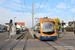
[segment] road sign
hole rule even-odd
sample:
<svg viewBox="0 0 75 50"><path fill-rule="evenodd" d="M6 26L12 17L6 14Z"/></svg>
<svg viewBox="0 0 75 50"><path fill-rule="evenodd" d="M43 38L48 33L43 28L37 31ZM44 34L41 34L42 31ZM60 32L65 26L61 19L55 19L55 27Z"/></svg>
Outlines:
<svg viewBox="0 0 75 50"><path fill-rule="evenodd" d="M7 25L9 25L9 23L4 23Z"/></svg>

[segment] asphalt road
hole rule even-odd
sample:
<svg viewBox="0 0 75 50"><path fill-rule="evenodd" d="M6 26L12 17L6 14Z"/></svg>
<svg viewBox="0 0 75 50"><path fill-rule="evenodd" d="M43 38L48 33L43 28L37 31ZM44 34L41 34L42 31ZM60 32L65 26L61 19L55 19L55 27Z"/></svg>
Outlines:
<svg viewBox="0 0 75 50"><path fill-rule="evenodd" d="M7 39L8 33L10 32L3 32L1 33L0 34L0 50L1 50L8 45L16 40L17 38L18 37L24 33L26 32L24 32L20 33L22 34L12 35L12 38L11 39ZM9 47L8 46L8 48L9 48Z"/></svg>
<svg viewBox="0 0 75 50"><path fill-rule="evenodd" d="M30 32L27 31L26 34L30 35L28 36L28 40L27 40L27 47L26 47L26 50L75 50L75 40L74 39L69 40L69 39L62 39L61 38L60 39L58 38L58 40L55 41L42 41L38 39L32 39L32 36L31 35ZM0 34L0 50L9 50L13 46L13 44L15 44L18 40L15 40L15 38L14 39L7 39L5 37L7 35L7 32L3 33ZM23 50L24 44L25 44L25 39L26 39L26 37L19 42L18 46L16 46L16 48L14 50ZM65 38L69 36L72 37L74 36L74 34L72 34L71 36L67 34L66 35L64 34L63 37L64 37L64 35L65 35ZM3 37L1 38L1 37ZM67 35L67 36L66 35ZM73 36L72 35L73 35Z"/></svg>
<svg viewBox="0 0 75 50"><path fill-rule="evenodd" d="M8 39L7 38L8 32L4 32L0 33L0 50L13 41L14 40Z"/></svg>

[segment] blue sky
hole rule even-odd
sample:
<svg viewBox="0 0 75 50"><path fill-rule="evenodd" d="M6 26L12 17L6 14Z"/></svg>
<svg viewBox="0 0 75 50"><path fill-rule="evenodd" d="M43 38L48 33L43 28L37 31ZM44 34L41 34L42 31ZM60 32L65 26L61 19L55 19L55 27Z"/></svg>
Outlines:
<svg viewBox="0 0 75 50"><path fill-rule="evenodd" d="M9 22L10 19L14 19L14 17L16 17L15 20L17 22L25 22L25 26L30 27L32 26L32 13L31 15L32 11L32 3L34 3L34 14L35 12L34 16L34 20L36 18L40 18L45 17L52 18L53 19L58 18L62 21L63 20L65 22L72 21L73 19L73 15L75 12L75 0L47 0L49 1L45 0L0 0L0 24L4 24ZM74 14L74 18L75 20L75 16ZM35 23L35 20L34 21Z"/></svg>

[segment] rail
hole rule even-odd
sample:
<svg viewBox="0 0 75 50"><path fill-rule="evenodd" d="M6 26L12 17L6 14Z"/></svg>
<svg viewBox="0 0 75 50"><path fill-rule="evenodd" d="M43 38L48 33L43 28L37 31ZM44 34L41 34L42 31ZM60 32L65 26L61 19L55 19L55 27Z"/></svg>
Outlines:
<svg viewBox="0 0 75 50"><path fill-rule="evenodd" d="M12 50L13 50L17 44L22 40L20 39L23 39L26 34L27 33L23 33L20 37L16 38L20 40L14 45L9 49Z"/></svg>
<svg viewBox="0 0 75 50"><path fill-rule="evenodd" d="M67 50L71 50L69 48L62 45L56 42L53 42L63 47L69 49Z"/></svg>
<svg viewBox="0 0 75 50"><path fill-rule="evenodd" d="M56 50L58 50L58 49L54 47L46 41L44 42ZM63 47L69 49L67 50L71 50L69 48L62 45L58 43L53 41L55 43Z"/></svg>
<svg viewBox="0 0 75 50"><path fill-rule="evenodd" d="M25 44L23 50L26 50L27 42L28 38L28 34L25 42Z"/></svg>
<svg viewBox="0 0 75 50"><path fill-rule="evenodd" d="M52 45L45 41L46 45L47 44L56 50L58 49L52 46Z"/></svg>

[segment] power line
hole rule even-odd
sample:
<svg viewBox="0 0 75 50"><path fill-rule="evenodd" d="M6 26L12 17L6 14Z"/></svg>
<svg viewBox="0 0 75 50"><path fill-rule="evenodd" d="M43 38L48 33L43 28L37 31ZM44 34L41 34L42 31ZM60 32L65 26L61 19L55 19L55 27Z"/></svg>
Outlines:
<svg viewBox="0 0 75 50"><path fill-rule="evenodd" d="M25 2L25 0L24 1L24 3L29 12L32 14L32 13L27 6ZM35 14L39 8L41 4L42 0L41 1L38 7L34 13ZM49 0L47 0L40 11L38 12L40 13L47 2Z"/></svg>
<svg viewBox="0 0 75 50"><path fill-rule="evenodd" d="M41 12L43 8L46 4L48 1L49 0L47 0L39 12L40 13ZM37 14L37 16L38 16L38 15Z"/></svg>
<svg viewBox="0 0 75 50"><path fill-rule="evenodd" d="M32 14L32 13L28 7L25 2L25 0L24 1L25 7L26 7L31 14ZM44 6L45 6L48 1L49 0L47 0L39 12L39 14L42 10ZM34 13L36 13L39 8L41 4L42 0L41 1L38 7ZM21 0L20 1L21 5L23 13L24 13L22 5Z"/></svg>
<svg viewBox="0 0 75 50"><path fill-rule="evenodd" d="M20 2L23 14L25 17L24 13L23 8L21 1L21 0L20 1Z"/></svg>
<svg viewBox="0 0 75 50"><path fill-rule="evenodd" d="M26 7L30 13L31 13L31 12L27 6L26 5L26 3L24 3Z"/></svg>
<svg viewBox="0 0 75 50"><path fill-rule="evenodd" d="M39 8L41 4L42 0L41 1L38 7L34 13L36 13Z"/></svg>
<svg viewBox="0 0 75 50"><path fill-rule="evenodd" d="M49 0L47 0L39 12L39 14L42 10L44 6L45 6L48 1Z"/></svg>
<svg viewBox="0 0 75 50"><path fill-rule="evenodd" d="M28 6L26 6L25 0L24 1L25 7L26 7L31 14L33 13L29 10Z"/></svg>

